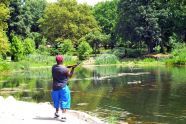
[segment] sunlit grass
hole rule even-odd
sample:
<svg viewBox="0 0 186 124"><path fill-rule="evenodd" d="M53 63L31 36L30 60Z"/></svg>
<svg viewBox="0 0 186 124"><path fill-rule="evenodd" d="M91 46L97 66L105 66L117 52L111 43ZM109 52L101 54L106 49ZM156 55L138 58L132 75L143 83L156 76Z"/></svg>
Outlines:
<svg viewBox="0 0 186 124"><path fill-rule="evenodd" d="M111 54L103 54L95 58L95 63L96 65L109 64L119 64L119 60L118 59L115 55Z"/></svg>

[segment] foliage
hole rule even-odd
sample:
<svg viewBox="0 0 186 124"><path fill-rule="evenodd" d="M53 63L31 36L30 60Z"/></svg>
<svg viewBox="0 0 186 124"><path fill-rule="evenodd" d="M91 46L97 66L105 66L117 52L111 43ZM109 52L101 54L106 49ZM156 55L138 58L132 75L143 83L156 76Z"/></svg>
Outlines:
<svg viewBox="0 0 186 124"><path fill-rule="evenodd" d="M168 65L186 65L186 48L185 44L183 48L181 48L175 49L172 53L172 55L173 57L165 61L165 64Z"/></svg>
<svg viewBox="0 0 186 124"><path fill-rule="evenodd" d="M121 0L120 7L119 5L120 14L120 18L119 22L117 26L117 31L120 36L127 40L138 42L143 41L147 44L149 53L152 53L153 51L153 47L158 43L161 41L160 34L160 28L158 22L158 10L157 6L153 6L157 3L154 1L145 1L127 0Z"/></svg>
<svg viewBox="0 0 186 124"><path fill-rule="evenodd" d="M10 18L8 22L8 29L9 27L8 36L10 36L12 32L13 33L17 35L19 35L23 37L27 37L31 32L39 32L38 22L37 22L39 18L41 18L42 15L45 7L46 5L46 1L44 0L25 0L27 1L19 0L11 0L10 3L10 10L11 8Z"/></svg>
<svg viewBox="0 0 186 124"><path fill-rule="evenodd" d="M107 44L112 47L116 44L116 40L115 27L117 23L118 19L118 1L120 0L111 0L113 1L108 1L100 2L94 6L93 10L94 14L95 17L103 32L106 34L111 36L109 42Z"/></svg>
<svg viewBox="0 0 186 124"><path fill-rule="evenodd" d="M24 49L23 44L21 38L20 38L17 36L13 35L11 46L11 50L12 58L13 61L18 61L22 59L23 57Z"/></svg>
<svg viewBox="0 0 186 124"><path fill-rule="evenodd" d="M101 55L97 57L96 56L95 62L97 65L104 64L117 64L119 61L117 57L115 55L111 54L103 54Z"/></svg>
<svg viewBox="0 0 186 124"><path fill-rule="evenodd" d="M169 37L169 45L170 51L174 50L175 48L175 50L181 48L183 48L184 47L183 42L174 32L173 35Z"/></svg>
<svg viewBox="0 0 186 124"><path fill-rule="evenodd" d="M4 4L9 1L2 0L4 1L0 1L0 11L1 9L0 14L0 30L6 30L7 28L8 27L6 22L9 17L10 11L8 7L7 8L7 4Z"/></svg>
<svg viewBox="0 0 186 124"><path fill-rule="evenodd" d="M36 33L40 32L39 24L38 20L43 17L45 7L47 6L47 1L45 0L26 0L25 6L28 7L29 7L29 11L31 12L32 20L31 28L31 32L38 32Z"/></svg>
<svg viewBox="0 0 186 124"><path fill-rule="evenodd" d="M64 54L68 55L72 55L74 50L74 47L71 40L67 39L65 40L64 41L60 46L60 51L64 56Z"/></svg>
<svg viewBox="0 0 186 124"><path fill-rule="evenodd" d="M24 53L25 55L32 54L35 50L35 44L33 40L34 39L28 38L25 39L23 45L24 43Z"/></svg>
<svg viewBox="0 0 186 124"><path fill-rule="evenodd" d="M157 61L153 58L147 58L143 59L143 62L152 62Z"/></svg>
<svg viewBox="0 0 186 124"><path fill-rule="evenodd" d="M95 31L91 32L86 35L79 40L79 42L84 41L84 40L88 42L91 46L93 49L94 47L94 54L96 54L100 47L103 46L107 45L108 40L109 42L110 36L105 34L104 34L99 31Z"/></svg>
<svg viewBox="0 0 186 124"><path fill-rule="evenodd" d="M58 2L49 4L46 8L44 12L44 16L40 21L42 31L51 44L55 46L59 42L58 38L62 39L59 41L63 41L65 39L69 39L75 42L81 38L81 37L90 32L93 30L95 30L99 29L99 28L95 19L92 13L91 9L88 5L84 4L76 4L78 3L74 0L59 0Z"/></svg>
<svg viewBox="0 0 186 124"><path fill-rule="evenodd" d="M50 66L56 63L55 58L55 56L46 55L42 54L44 55L38 54L31 54L29 55L25 58L23 62L25 61L26 62L30 62L29 64L32 66L37 66L35 67L40 66ZM64 55L64 64L67 65L75 64L77 62L77 58L72 56L66 55Z"/></svg>
<svg viewBox="0 0 186 124"><path fill-rule="evenodd" d="M40 45L38 49L37 48L37 53L43 55L49 55L51 51L52 50L46 47L48 46L44 45ZM55 54L50 54L53 55Z"/></svg>
<svg viewBox="0 0 186 124"><path fill-rule="evenodd" d="M127 48L125 51L126 57L131 58L137 58L142 56L142 55L146 52L140 49L135 49Z"/></svg>
<svg viewBox="0 0 186 124"><path fill-rule="evenodd" d="M80 60L82 60L88 58L92 52L93 51L90 45L88 45L90 44L85 41L83 41L79 44L78 49L78 56Z"/></svg>
<svg viewBox="0 0 186 124"><path fill-rule="evenodd" d="M112 51L112 53L116 56L121 59L125 57L126 55L126 48L120 47L118 48L114 48Z"/></svg>
<svg viewBox="0 0 186 124"><path fill-rule="evenodd" d="M72 65L77 63L77 57L68 55L63 55L64 59L64 65Z"/></svg>
<svg viewBox="0 0 186 124"><path fill-rule="evenodd" d="M0 70L1 72L4 71L10 70L10 64L8 64L8 63L4 61L0 61Z"/></svg>
<svg viewBox="0 0 186 124"><path fill-rule="evenodd" d="M6 56L6 54L9 50L9 44L8 39L3 31L0 30L0 55L5 56Z"/></svg>
<svg viewBox="0 0 186 124"><path fill-rule="evenodd" d="M34 40L35 44L35 48L38 49L40 45L46 45L47 40L41 33L35 32L33 32L29 34L28 37Z"/></svg>
<svg viewBox="0 0 186 124"><path fill-rule="evenodd" d="M140 42L144 42L147 45L149 53L155 52L154 51L154 47L158 48L159 50L155 49L159 52L171 52L172 48L172 44L169 39L170 36L175 35L172 33L174 33L183 40L186 40L185 29L186 22L186 18L185 11L186 13L185 5L185 1L183 0L175 1L177 0L165 1L159 1L161 0L153 1L155 0L150 1L146 1L138 0L140 1L132 0L121 0L119 3L119 20L116 29L117 34L119 34L121 38L131 41L137 44Z"/></svg>

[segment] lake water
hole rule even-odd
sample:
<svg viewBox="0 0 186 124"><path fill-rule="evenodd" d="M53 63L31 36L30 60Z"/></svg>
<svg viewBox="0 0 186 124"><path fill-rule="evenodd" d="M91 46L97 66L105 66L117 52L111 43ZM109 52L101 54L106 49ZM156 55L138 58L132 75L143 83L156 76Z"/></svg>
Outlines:
<svg viewBox="0 0 186 124"><path fill-rule="evenodd" d="M186 124L186 67L130 67L132 68L117 66L99 66L95 67L91 66L86 68L81 67L77 68L75 75L71 78L69 82L69 86L72 92L72 109L84 111L92 115L97 116L103 120L113 124L117 123L126 122L137 124L163 124ZM43 102L51 102L50 94L51 90L51 72L50 68L46 69L35 69L30 71L20 72L16 72L8 74L0 74L0 95L5 97L11 95L17 99L26 101Z"/></svg>

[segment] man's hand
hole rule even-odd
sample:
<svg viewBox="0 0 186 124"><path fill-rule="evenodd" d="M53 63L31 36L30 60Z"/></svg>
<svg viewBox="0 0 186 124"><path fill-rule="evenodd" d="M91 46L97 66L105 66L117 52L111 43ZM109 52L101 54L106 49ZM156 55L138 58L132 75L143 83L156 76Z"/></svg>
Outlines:
<svg viewBox="0 0 186 124"><path fill-rule="evenodd" d="M78 63L74 65L67 66L67 68L73 68L77 67L80 63Z"/></svg>

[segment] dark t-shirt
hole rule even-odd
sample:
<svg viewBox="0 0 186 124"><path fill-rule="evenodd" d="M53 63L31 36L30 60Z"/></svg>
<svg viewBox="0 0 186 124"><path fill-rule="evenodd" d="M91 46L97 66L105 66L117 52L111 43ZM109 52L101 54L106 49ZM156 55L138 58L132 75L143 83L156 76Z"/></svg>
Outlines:
<svg viewBox="0 0 186 124"><path fill-rule="evenodd" d="M59 90L65 86L66 86L68 79L68 78L67 74L68 70L65 66L59 65L55 64L57 65L53 65L52 70L53 84L53 90Z"/></svg>

